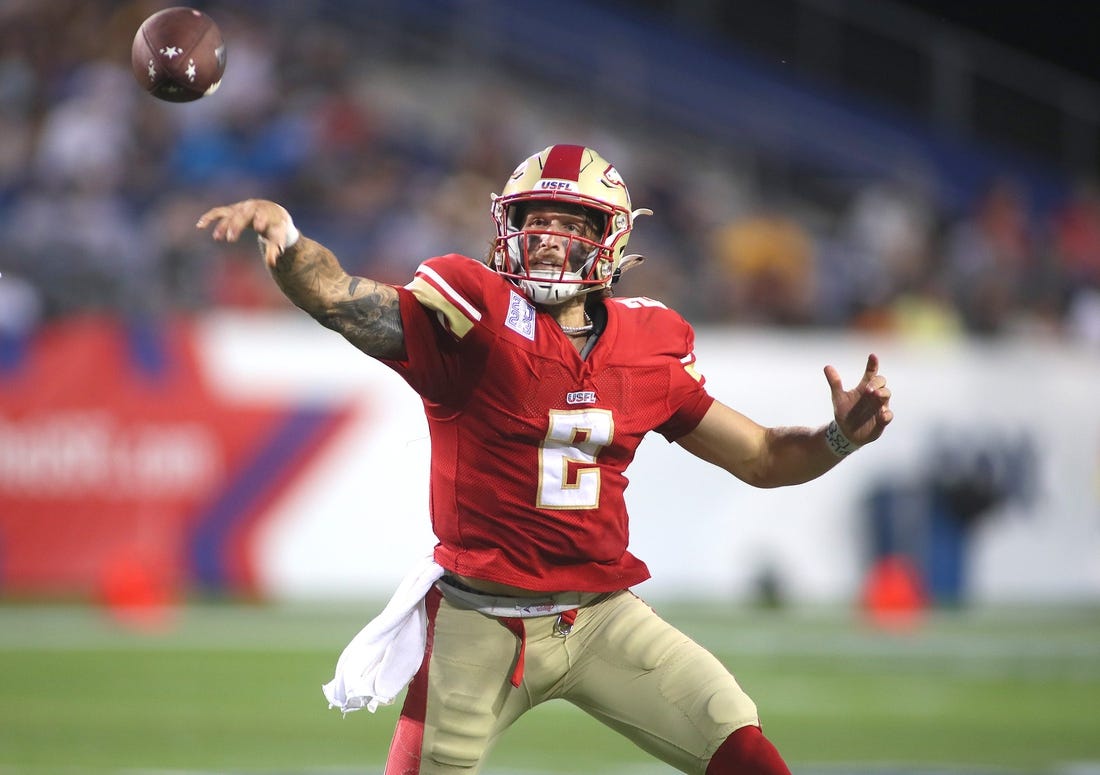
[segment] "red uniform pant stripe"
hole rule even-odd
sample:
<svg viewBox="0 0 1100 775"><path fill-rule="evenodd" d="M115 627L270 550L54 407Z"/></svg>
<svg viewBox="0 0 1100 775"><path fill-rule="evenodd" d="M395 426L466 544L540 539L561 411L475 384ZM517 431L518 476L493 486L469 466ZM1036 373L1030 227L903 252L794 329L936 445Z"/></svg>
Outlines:
<svg viewBox="0 0 1100 775"><path fill-rule="evenodd" d="M405 701L393 736L385 769L385 775L416 775L420 772L428 694L428 681L431 656L434 644L435 623L442 595L434 586L428 593L425 599L427 618L427 639L424 657L421 665L408 688Z"/></svg>

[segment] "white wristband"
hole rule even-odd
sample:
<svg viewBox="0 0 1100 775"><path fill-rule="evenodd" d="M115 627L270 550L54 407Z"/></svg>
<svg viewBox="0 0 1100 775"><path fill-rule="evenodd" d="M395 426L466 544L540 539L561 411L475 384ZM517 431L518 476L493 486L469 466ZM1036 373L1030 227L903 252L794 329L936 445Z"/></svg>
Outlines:
<svg viewBox="0 0 1100 775"><path fill-rule="evenodd" d="M294 224L289 212L284 209L286 216L286 230L287 234L284 246L284 250L291 247L300 239L300 233Z"/></svg>
<svg viewBox="0 0 1100 775"><path fill-rule="evenodd" d="M828 424L825 430L825 438L830 451L836 456L840 458L846 457L858 449L860 447L847 439L840 429L835 419Z"/></svg>

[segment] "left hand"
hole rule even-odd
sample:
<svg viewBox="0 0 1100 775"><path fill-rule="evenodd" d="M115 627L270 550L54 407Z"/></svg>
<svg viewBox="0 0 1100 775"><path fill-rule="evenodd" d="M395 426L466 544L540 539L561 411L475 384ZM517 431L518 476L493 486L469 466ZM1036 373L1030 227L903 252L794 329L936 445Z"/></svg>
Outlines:
<svg viewBox="0 0 1100 775"><path fill-rule="evenodd" d="M891 393L884 376L878 373L879 361L873 352L868 358L865 371L858 385L850 390L844 390L838 370L831 365L824 368L824 373L830 387L835 418L841 431L847 439L856 445L862 446L878 439L894 416L889 404Z"/></svg>

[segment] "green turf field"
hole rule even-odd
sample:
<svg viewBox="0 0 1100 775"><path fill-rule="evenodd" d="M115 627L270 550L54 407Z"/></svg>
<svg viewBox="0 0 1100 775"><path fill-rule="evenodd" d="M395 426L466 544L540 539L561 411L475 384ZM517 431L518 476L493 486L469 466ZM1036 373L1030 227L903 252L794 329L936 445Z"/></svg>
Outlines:
<svg viewBox="0 0 1100 775"><path fill-rule="evenodd" d="M397 709L341 715L327 709L319 685L329 679L340 649L381 604L366 604L360 612L347 607L192 606L182 610L168 629L149 633L121 627L97 608L0 606L0 773L379 773ZM1100 774L1100 611L1075 609L936 614L911 633L873 629L854 614L728 610L703 605L659 604L657 609L728 663L759 705L766 729L797 773L1006 772L1082 775ZM565 703L550 703L525 716L495 752L485 772L500 775L547 773L670 773Z"/></svg>

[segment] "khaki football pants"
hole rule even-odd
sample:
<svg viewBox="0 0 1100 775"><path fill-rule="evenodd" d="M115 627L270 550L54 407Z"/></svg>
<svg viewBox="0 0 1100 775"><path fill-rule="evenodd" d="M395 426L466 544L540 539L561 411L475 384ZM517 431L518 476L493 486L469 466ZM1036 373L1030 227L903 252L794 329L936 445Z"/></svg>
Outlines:
<svg viewBox="0 0 1100 775"><path fill-rule="evenodd" d="M641 748L683 772L703 774L714 752L733 730L758 722L756 707L729 672L714 656L660 618L649 606L629 591L616 592L580 610L568 635L557 632L558 615L523 619L526 641L523 677L518 689L511 683L520 649L520 639L498 619L451 604L436 587L429 595L429 656L410 686L387 763L386 775L478 773L497 738L523 713L540 703L557 698L567 700L633 741Z"/></svg>

